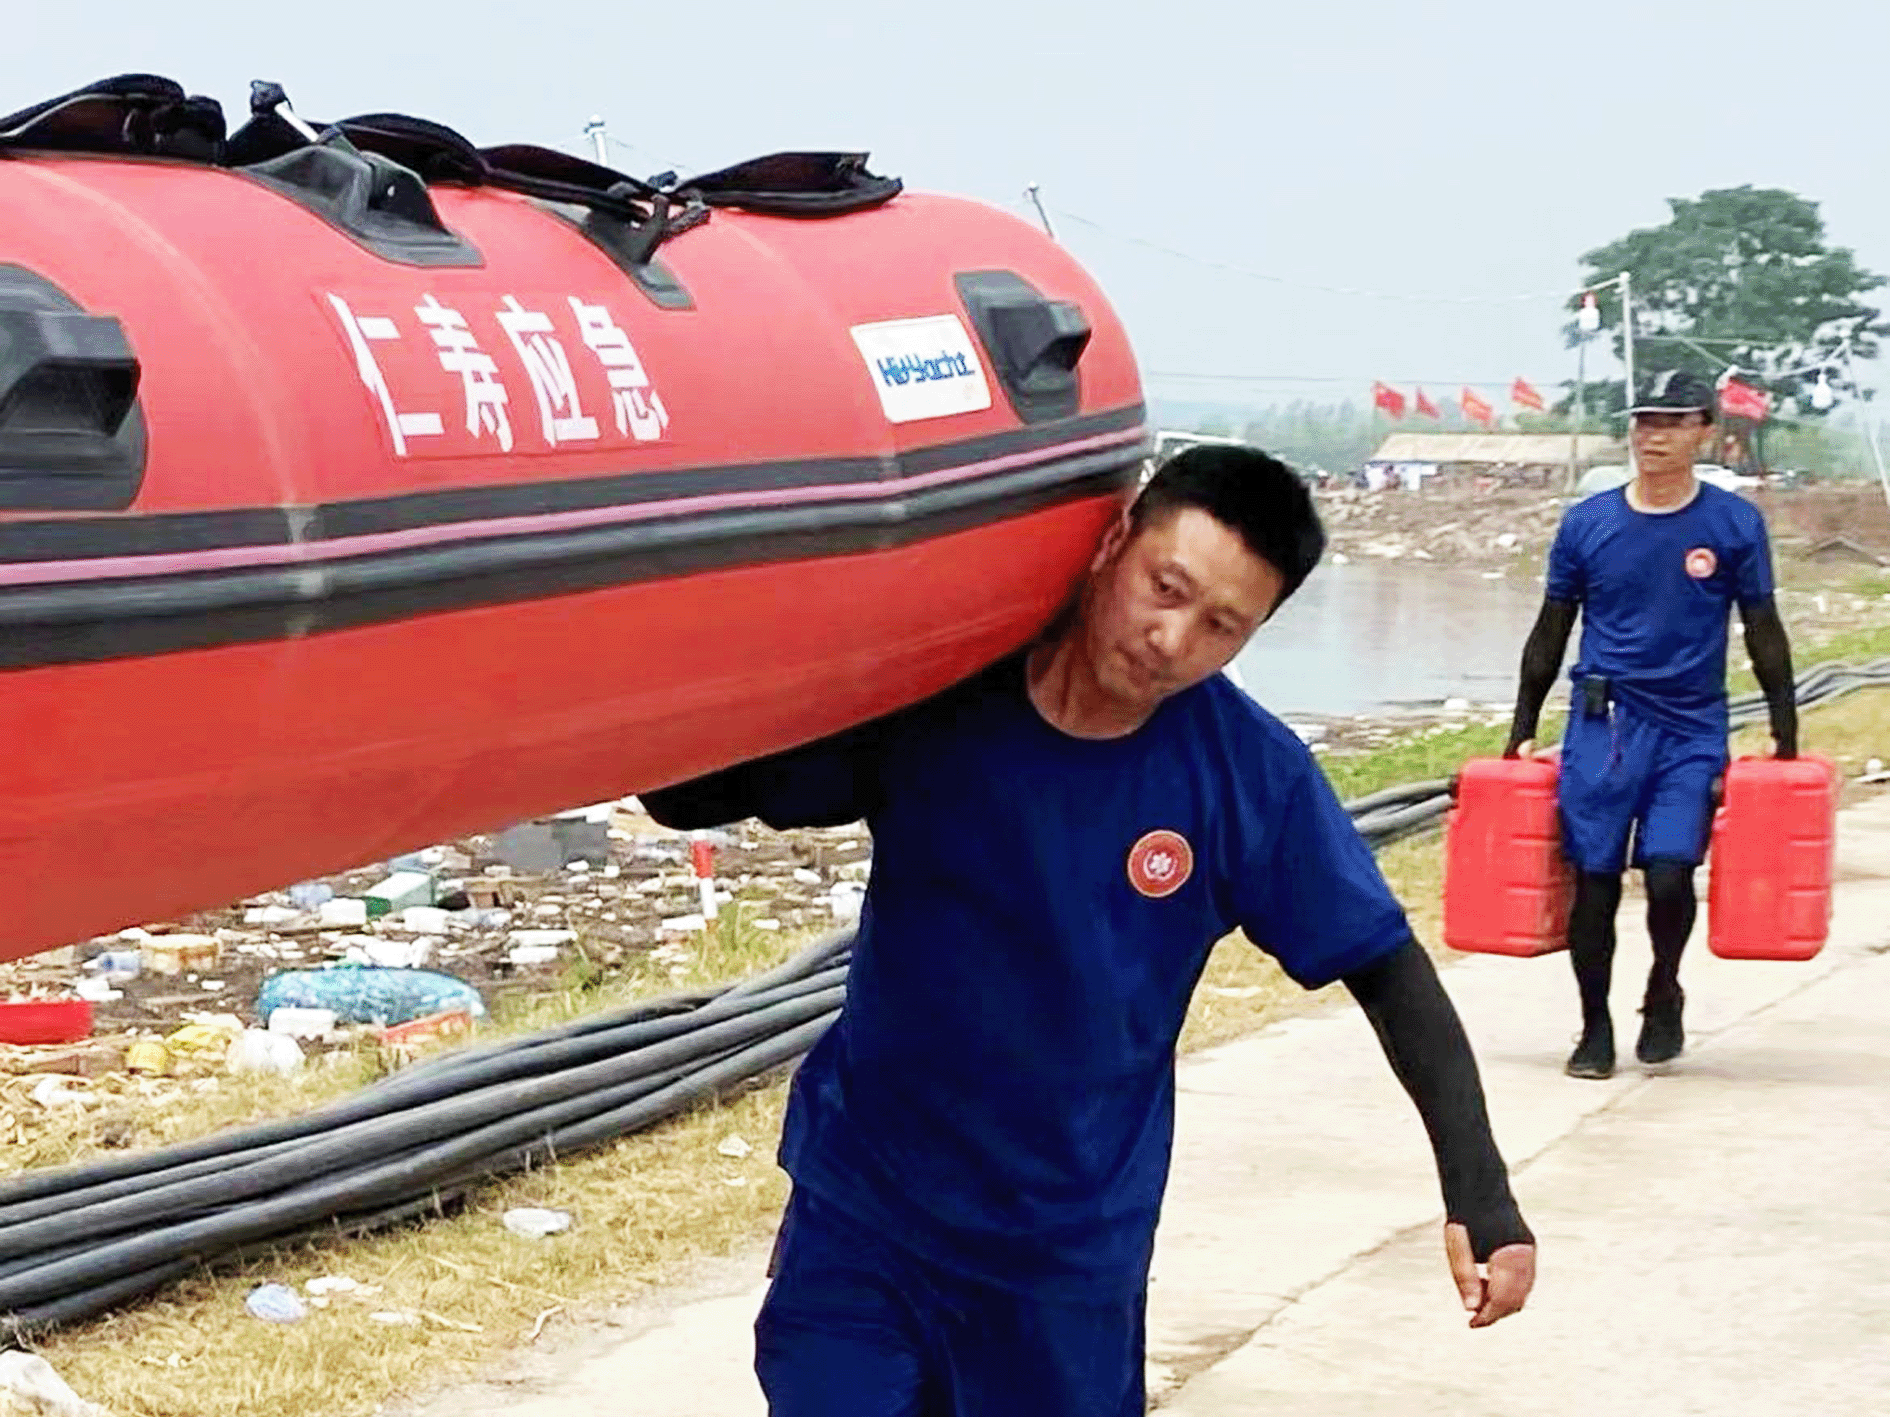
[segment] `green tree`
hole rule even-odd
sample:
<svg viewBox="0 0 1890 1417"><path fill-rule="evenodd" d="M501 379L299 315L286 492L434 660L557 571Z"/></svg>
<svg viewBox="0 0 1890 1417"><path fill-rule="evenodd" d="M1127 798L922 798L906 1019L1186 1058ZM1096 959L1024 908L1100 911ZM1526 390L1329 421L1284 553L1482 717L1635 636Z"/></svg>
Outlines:
<svg viewBox="0 0 1890 1417"><path fill-rule="evenodd" d="M1583 256L1585 286L1630 274L1634 308L1637 370L1683 367L1716 379L1730 366L1777 397L1795 397L1801 417L1815 413L1804 394L1817 375L1786 373L1825 359L1872 359L1890 326L1880 322L1882 311L1864 298L1887 280L1860 267L1850 249L1829 246L1817 204L1788 191L1747 186L1703 192L1697 199L1670 199L1671 217L1664 225L1636 230ZM1595 382L1586 389L1589 411L1620 412L1625 406L1620 382ZM1622 352L1619 291L1613 285L1598 293L1604 328L1610 330L1617 358ZM1858 396L1843 366L1830 371L1833 392Z"/></svg>

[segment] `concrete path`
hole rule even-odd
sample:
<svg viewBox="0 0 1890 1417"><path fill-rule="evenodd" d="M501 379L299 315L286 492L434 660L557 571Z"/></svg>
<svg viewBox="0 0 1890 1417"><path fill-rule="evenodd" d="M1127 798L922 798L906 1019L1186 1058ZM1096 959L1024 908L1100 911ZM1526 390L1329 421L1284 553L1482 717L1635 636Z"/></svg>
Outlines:
<svg viewBox="0 0 1890 1417"><path fill-rule="evenodd" d="M1361 1015L1347 1006L1292 1020L1183 1063L1176 1160L1151 1291L1151 1393L1163 1411L1184 1417L1242 1413L1494 1417L1589 1412L1670 1416L1890 1411L1890 796L1844 813L1833 941L1816 961L1800 964L1727 963L1708 956L1701 931L1687 961L1689 1052L1656 1077L1631 1061L1638 994L1649 954L1635 904L1625 910L1614 1010L1626 1064L1609 1083L1572 1082L1559 1072L1575 1026L1567 960L1467 959L1445 975L1481 1058L1498 1132L1543 1255L1532 1308L1488 1332L1468 1333L1443 1267L1435 1181L1422 1131ZM548 1352L525 1354L498 1379L441 1395L413 1417L566 1417L605 1412L651 1417L763 1417L747 1359L765 1252L758 1249L707 1274L697 1292L645 1305Z"/></svg>

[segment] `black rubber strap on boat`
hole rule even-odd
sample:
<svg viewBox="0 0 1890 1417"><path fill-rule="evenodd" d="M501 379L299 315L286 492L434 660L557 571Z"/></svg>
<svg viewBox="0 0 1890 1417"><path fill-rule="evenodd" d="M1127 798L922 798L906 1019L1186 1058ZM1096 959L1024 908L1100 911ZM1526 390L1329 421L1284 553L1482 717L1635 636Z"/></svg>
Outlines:
<svg viewBox="0 0 1890 1417"><path fill-rule="evenodd" d="M832 217L870 209L890 201L904 189L900 179L881 177L866 170L866 153L784 152L761 157L677 183L675 190L713 207L729 207L766 215L812 218Z"/></svg>
<svg viewBox="0 0 1890 1417"><path fill-rule="evenodd" d="M0 148L139 156L161 156L214 164L220 161L227 130L220 105L211 98L190 95L176 82L156 75L130 74L101 80L0 119Z"/></svg>

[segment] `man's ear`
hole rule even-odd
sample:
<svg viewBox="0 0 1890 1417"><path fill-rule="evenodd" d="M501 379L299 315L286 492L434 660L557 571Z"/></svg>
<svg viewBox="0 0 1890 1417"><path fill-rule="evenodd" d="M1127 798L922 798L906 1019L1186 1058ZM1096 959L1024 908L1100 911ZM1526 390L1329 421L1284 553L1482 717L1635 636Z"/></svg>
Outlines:
<svg viewBox="0 0 1890 1417"><path fill-rule="evenodd" d="M1132 531L1132 526L1129 511L1124 509L1106 531L1092 559L1089 570L1093 574L1099 572L1126 544Z"/></svg>

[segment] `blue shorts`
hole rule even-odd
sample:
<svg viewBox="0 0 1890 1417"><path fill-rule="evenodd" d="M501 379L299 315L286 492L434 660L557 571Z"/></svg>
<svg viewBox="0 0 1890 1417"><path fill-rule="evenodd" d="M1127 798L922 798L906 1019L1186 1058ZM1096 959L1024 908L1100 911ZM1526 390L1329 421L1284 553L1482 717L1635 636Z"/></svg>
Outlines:
<svg viewBox="0 0 1890 1417"><path fill-rule="evenodd" d="M1705 858L1711 830L1713 782L1727 769L1728 751L1725 735L1685 734L1650 723L1616 702L1605 715L1584 715L1578 702L1565 729L1558 782L1558 797L1564 850L1579 871L1618 875L1629 863L1630 836L1636 868L1656 860L1698 866Z"/></svg>
<svg viewBox="0 0 1890 1417"><path fill-rule="evenodd" d="M833 1206L796 1187L784 1218L769 1292L756 1322L756 1371L773 1417L1144 1417L1145 1286L1103 1286L1119 1299L1048 1301L943 1270L889 1243Z"/></svg>

